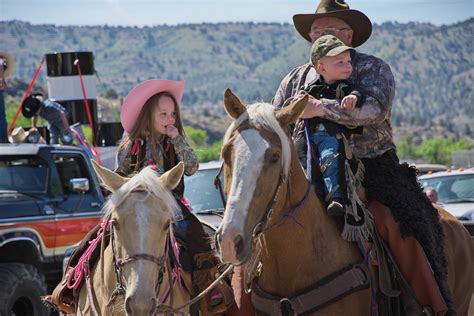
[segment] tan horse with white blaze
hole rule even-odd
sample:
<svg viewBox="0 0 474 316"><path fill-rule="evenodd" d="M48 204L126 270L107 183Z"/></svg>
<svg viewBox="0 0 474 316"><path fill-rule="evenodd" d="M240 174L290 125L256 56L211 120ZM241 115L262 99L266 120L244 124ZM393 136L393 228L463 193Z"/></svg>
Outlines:
<svg viewBox="0 0 474 316"><path fill-rule="evenodd" d="M104 208L105 212L104 219L109 221L107 235L110 234L110 240L91 272L91 292L85 284L81 288L77 306L77 315L155 315L158 307L165 305L177 308L190 300L189 292L177 284L182 281L177 279L176 286L170 286L170 269L168 251L170 244L170 231L174 213L179 207L170 191L179 183L184 171L183 163L181 163L160 177L152 169L146 168L132 178L125 178L107 169L94 164L94 168L105 186L113 192ZM187 314L189 309L184 309L183 313Z"/></svg>
<svg viewBox="0 0 474 316"><path fill-rule="evenodd" d="M272 105L264 103L253 104L246 108L230 90L226 90L224 97L225 109L234 121L225 134L222 150L224 162L225 191L228 195L224 218L216 234L223 260L238 265L247 264L255 251L254 242L258 237L261 247L261 271L254 283L252 302L258 313L258 306L266 308L266 314L279 315L282 307L287 310L290 302L293 312L309 315L370 315L371 295L368 286L360 286L358 291L347 292L345 296L331 295L334 289L343 287L351 278L345 279L334 286L324 287L328 280L338 278L336 271L344 274L345 268L361 262L362 258L354 243L350 243L340 238L340 232L333 219L328 216L323 205L309 185L298 160L295 148L287 133L288 125L296 120L306 105L307 95L296 99L288 106L276 111ZM461 224L450 217L451 230L443 223L446 237L448 241L449 284L460 315L466 315L473 284L474 276L472 270L474 247ZM367 271L356 270L354 274L359 281L368 275ZM255 288L264 294L255 299ZM314 295L308 298L301 294L310 292ZM308 311L301 310L306 306L314 306ZM447 214L440 212L444 221ZM321 304L314 308L317 299Z"/></svg>
<svg viewBox="0 0 474 316"><path fill-rule="evenodd" d="M273 106L263 103L255 104L246 109L234 94L227 90L224 99L225 107L229 115L235 120L226 133L222 150L224 162L225 187L228 197L224 218L218 231L217 236L224 261L237 265L245 263L252 253L252 236L263 218L268 217L265 213L273 200L272 212L261 236L263 269L258 279L258 286L264 291L277 297L289 298L314 284L329 274L361 261L361 257L354 245L342 239L334 221L326 215L323 205L311 189L296 156L296 152L286 132L288 125L296 120L306 105L307 97L298 98L290 105L276 112ZM319 309L314 315L370 315L370 290L366 288L346 296L334 304ZM298 204L302 205L287 219L280 222L287 211Z"/></svg>

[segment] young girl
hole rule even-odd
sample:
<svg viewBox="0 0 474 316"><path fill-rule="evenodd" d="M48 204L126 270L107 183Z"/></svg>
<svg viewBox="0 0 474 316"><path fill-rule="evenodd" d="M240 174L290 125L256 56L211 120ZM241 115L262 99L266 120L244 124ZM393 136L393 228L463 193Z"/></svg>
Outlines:
<svg viewBox="0 0 474 316"><path fill-rule="evenodd" d="M180 114L179 103L183 95L184 81L160 80L148 80L138 85L132 89L125 99L121 111L121 122L126 133L119 145L117 156L117 172L125 176L129 176L147 166L153 165L156 171L160 175L175 166L179 161L183 161L186 175L193 175L198 170L198 160L196 154L186 141ZM193 282L199 293L207 288L215 279L218 274L216 266L219 261L212 252L209 242L209 237L204 231L200 222L189 210L183 198L184 189L183 178L180 183L172 192L181 208L181 214L175 228L178 237L185 243L186 253L190 258L187 268L184 260L183 269L192 271ZM233 303L232 289L223 281L201 305L201 311L215 313L224 312L228 306Z"/></svg>

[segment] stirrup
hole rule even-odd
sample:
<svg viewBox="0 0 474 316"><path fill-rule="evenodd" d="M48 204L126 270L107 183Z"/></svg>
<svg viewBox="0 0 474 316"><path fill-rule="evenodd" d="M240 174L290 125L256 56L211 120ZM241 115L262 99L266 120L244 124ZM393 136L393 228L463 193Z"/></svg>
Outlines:
<svg viewBox="0 0 474 316"><path fill-rule="evenodd" d="M206 297L206 301L207 309L210 313L215 314L224 313L235 303L233 290L228 283L223 280L222 279ZM223 298L217 304L213 305L211 304L213 303L212 294L216 292L217 290ZM218 273L217 276L218 278Z"/></svg>

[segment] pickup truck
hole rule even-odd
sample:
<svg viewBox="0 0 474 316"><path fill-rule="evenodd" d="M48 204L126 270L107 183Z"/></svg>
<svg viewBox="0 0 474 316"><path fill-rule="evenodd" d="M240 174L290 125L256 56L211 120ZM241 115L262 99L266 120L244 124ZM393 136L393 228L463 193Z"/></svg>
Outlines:
<svg viewBox="0 0 474 316"><path fill-rule="evenodd" d="M56 146L32 144L1 144L0 150L0 315L48 315L49 312L40 301L40 296L52 291L62 277L62 263L66 249L80 241L86 233L98 223L101 217L101 208L105 200L97 177L87 156L80 148L71 146Z"/></svg>

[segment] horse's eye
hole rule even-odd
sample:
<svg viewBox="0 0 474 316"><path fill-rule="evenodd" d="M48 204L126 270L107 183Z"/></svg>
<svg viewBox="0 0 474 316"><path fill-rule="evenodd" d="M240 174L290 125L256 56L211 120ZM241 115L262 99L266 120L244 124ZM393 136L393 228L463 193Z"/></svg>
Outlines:
<svg viewBox="0 0 474 316"><path fill-rule="evenodd" d="M272 163L275 163L279 161L280 159L280 155L276 153L272 155L270 159L271 164Z"/></svg>
<svg viewBox="0 0 474 316"><path fill-rule="evenodd" d="M120 226L117 219L111 219L111 222L113 226L116 230L119 230L120 228Z"/></svg>

